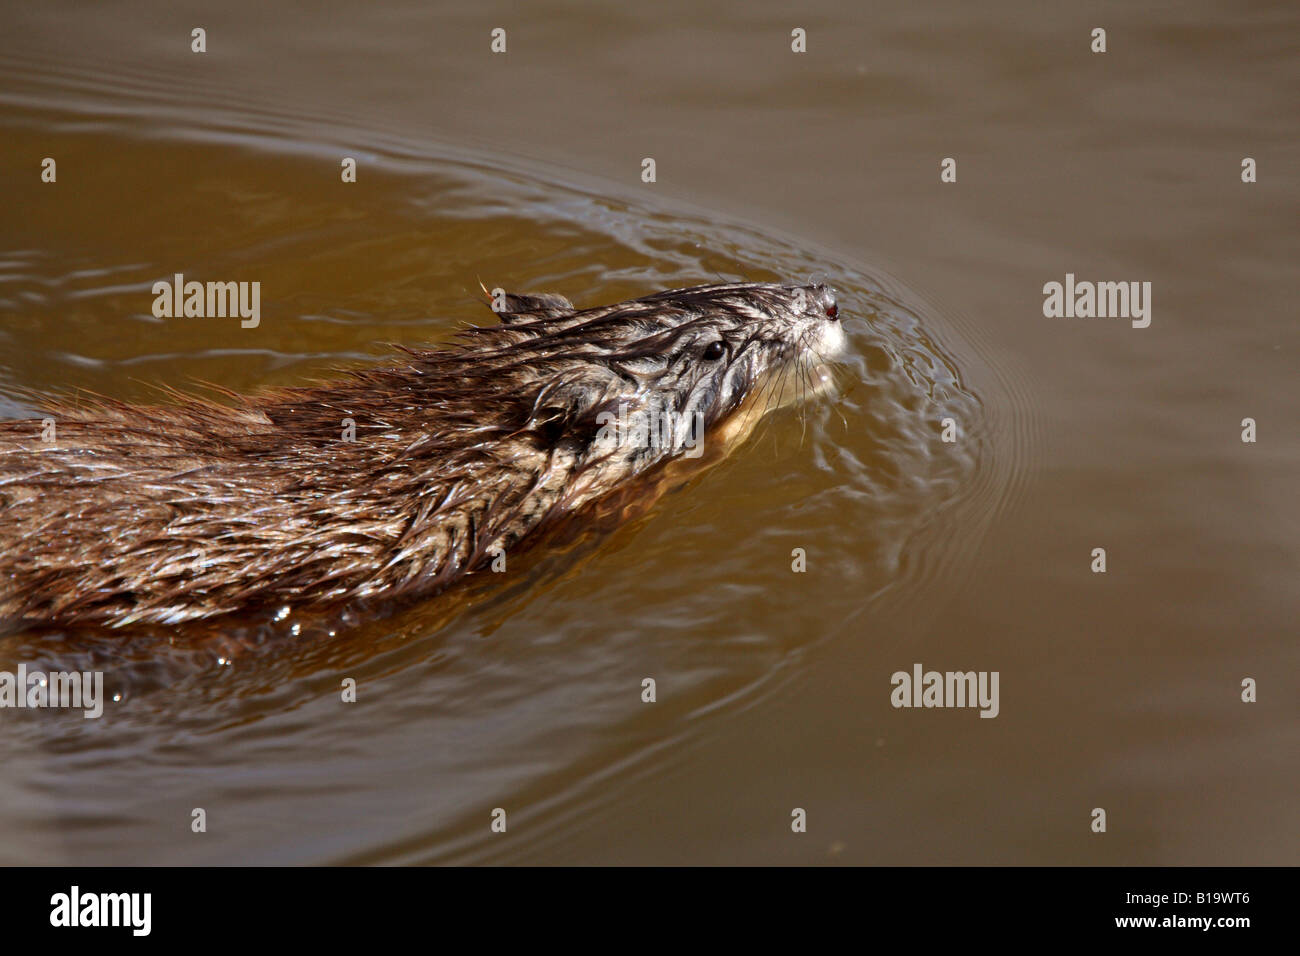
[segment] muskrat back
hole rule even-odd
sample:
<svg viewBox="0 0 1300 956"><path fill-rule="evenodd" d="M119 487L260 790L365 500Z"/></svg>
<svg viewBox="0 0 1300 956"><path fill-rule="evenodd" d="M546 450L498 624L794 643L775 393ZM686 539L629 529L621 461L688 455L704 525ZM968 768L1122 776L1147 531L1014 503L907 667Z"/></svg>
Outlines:
<svg viewBox="0 0 1300 956"><path fill-rule="evenodd" d="M466 330L450 347L405 350L400 362L345 372L337 382L228 397L229 405L185 396L170 405L140 406L108 400L43 402L53 432L39 419L0 423L0 621L10 626L170 624L271 607L314 607L428 597L489 561L496 552L521 548L560 518L575 514L670 460L689 454L744 408L766 409L819 388L818 372L845 344L834 298L827 287L744 283L677 289L609 306L580 310L558 295L500 296L499 324Z"/></svg>

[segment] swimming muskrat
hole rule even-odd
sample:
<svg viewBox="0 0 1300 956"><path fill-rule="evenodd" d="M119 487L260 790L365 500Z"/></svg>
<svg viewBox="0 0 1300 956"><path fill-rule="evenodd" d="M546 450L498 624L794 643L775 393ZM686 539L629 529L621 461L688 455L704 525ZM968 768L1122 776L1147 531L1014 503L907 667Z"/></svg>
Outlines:
<svg viewBox="0 0 1300 956"><path fill-rule="evenodd" d="M723 440L729 423L818 389L821 363L841 351L845 340L833 295L827 287L742 283L671 290L618 304L579 311L562 295L500 295L495 305L501 324L465 330L451 347L406 350L399 364L348 371L339 382L226 396L230 405L179 395L171 405L139 406L108 400L42 403L55 424L52 442L38 419L0 423L0 621L9 626L170 624L265 608L315 608L428 596L659 466L690 452L702 423L704 441ZM610 418L654 412L669 426L648 432L661 440L610 440Z"/></svg>

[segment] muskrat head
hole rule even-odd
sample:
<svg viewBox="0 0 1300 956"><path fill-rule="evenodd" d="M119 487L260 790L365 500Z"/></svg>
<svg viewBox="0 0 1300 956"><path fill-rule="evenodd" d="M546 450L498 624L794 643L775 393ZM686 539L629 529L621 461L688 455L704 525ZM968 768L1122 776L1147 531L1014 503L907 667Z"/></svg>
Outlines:
<svg viewBox="0 0 1300 956"><path fill-rule="evenodd" d="M830 379L825 365L843 352L845 337L832 291L824 285L791 286L762 283L736 283L676 289L609 306L580 310L558 295L501 295L494 304L503 325L478 331L496 341L489 357L475 349L477 361L494 367L514 395L529 395L528 428L550 442L590 444L585 457L609 455L636 466L679 455L696 456L716 427L740 414L757 419L766 410L822 392Z"/></svg>

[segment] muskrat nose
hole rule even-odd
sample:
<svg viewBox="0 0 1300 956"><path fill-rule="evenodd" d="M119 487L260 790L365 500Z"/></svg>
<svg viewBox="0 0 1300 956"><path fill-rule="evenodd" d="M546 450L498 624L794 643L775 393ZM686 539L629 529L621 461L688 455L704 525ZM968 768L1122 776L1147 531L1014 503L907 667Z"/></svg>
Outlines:
<svg viewBox="0 0 1300 956"><path fill-rule="evenodd" d="M826 285L818 285L813 287L816 304L825 315L833 321L838 321L838 307L833 292Z"/></svg>

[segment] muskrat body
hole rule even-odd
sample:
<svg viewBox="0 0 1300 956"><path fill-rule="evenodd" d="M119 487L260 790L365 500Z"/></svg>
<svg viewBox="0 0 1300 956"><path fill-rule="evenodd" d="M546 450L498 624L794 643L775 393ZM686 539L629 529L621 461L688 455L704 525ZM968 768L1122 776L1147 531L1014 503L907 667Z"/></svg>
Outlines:
<svg viewBox="0 0 1300 956"><path fill-rule="evenodd" d="M834 300L827 287L743 283L674 290L610 306L579 310L559 295L501 296L496 305L501 324L466 330L449 348L407 350L398 364L350 371L336 383L271 390L223 404L182 396L174 405L138 406L107 400L45 403L54 438L40 419L0 422L0 623L10 626L172 624L267 608L317 608L430 596L502 553L518 549L559 518L572 515L686 451L702 425L705 439L746 407L766 408L814 388L819 365L844 345ZM611 440L602 427L627 412L667 415L656 441Z"/></svg>

